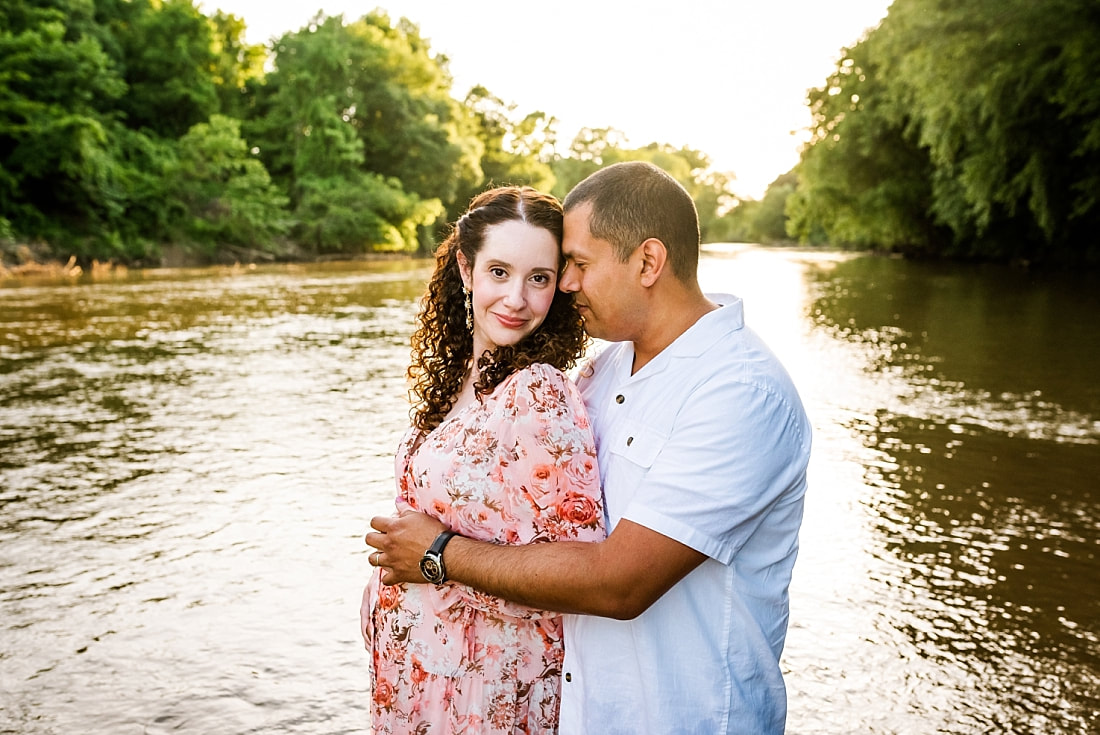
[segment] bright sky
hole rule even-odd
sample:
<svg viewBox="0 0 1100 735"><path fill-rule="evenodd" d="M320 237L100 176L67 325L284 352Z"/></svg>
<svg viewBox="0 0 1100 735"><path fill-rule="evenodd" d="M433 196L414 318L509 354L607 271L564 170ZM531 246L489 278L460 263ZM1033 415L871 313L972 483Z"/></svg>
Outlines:
<svg viewBox="0 0 1100 735"><path fill-rule="evenodd" d="M733 174L738 194L760 199L769 183L795 164L811 118L805 100L807 89L821 86L834 66L841 48L855 43L884 17L892 0L633 0L557 0L551 3L486 0L369 0L319 0L319 5L279 0L201 0L200 7L209 14L218 8L244 18L249 42L258 43L306 25L317 9L353 21L378 6L395 20L404 15L418 26L435 54L447 55L454 80L453 95L460 99L477 83L508 104L515 104L517 117L540 110L559 119L559 139L565 145L581 127L622 130L631 148L657 142L700 149L710 157L715 169Z"/></svg>

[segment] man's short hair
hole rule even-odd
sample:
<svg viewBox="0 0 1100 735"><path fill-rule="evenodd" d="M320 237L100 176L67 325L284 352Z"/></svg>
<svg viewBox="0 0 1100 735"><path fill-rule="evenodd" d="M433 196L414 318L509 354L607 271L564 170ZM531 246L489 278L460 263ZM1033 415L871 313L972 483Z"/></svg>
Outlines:
<svg viewBox="0 0 1100 735"><path fill-rule="evenodd" d="M625 262L642 242L650 238L657 238L665 245L673 274L681 281L693 281L697 276L700 242L698 215L692 198L683 186L663 170L648 162L631 161L613 164L595 172L575 186L566 197L563 203L565 214L586 203L592 203L589 225L591 236L610 242L620 261Z"/></svg>

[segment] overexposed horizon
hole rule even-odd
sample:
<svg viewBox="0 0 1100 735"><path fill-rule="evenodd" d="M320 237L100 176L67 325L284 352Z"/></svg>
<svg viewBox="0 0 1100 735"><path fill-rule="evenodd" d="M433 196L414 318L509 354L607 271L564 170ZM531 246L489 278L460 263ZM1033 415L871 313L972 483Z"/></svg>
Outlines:
<svg viewBox="0 0 1100 735"><path fill-rule="evenodd" d="M522 115L539 110L558 119L559 140L566 146L580 128L613 128L624 133L631 148L656 142L699 149L710 157L713 169L732 174L737 194L759 200L769 183L795 165L810 122L806 91L823 85L844 47L853 45L885 16L891 0L850 0L842 4L800 0L681 0L676 3L641 2L626 5L608 0L560 0L552 5L484 0L473 4L434 0L392 0L366 3L347 0L325 0L314 5L258 0L201 0L199 7L209 15L219 9L245 19L247 41L258 44L307 25L317 12L353 21L378 7L395 20L404 16L417 25L434 54L446 55L454 81L453 95L460 99L479 83Z"/></svg>

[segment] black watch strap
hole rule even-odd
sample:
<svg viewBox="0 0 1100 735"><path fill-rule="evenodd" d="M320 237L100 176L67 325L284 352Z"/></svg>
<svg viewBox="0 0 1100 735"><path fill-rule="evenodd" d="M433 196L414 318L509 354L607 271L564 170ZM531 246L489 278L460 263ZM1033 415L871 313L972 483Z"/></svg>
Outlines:
<svg viewBox="0 0 1100 735"><path fill-rule="evenodd" d="M436 538L429 549L429 552L435 554L442 555L447 543L457 534L453 531L448 530L440 533Z"/></svg>
<svg viewBox="0 0 1100 735"><path fill-rule="evenodd" d="M437 536L430 547L424 554L420 562L421 573L428 582L439 585L447 581L446 568L442 555L445 547L452 537L456 535L453 531L448 530L441 533Z"/></svg>

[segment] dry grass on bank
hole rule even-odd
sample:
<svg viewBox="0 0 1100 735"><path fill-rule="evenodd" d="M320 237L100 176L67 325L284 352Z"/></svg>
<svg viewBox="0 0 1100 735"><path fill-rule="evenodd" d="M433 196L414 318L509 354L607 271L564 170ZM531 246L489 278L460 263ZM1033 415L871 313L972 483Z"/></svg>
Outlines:
<svg viewBox="0 0 1100 735"><path fill-rule="evenodd" d="M76 256L70 256L67 262L39 259L28 246L20 246L15 254L17 263L9 265L0 260L0 281L9 279L24 278L77 278L87 273L94 275L117 274L126 272L126 266L109 262L104 263L94 260L87 270L78 263Z"/></svg>

